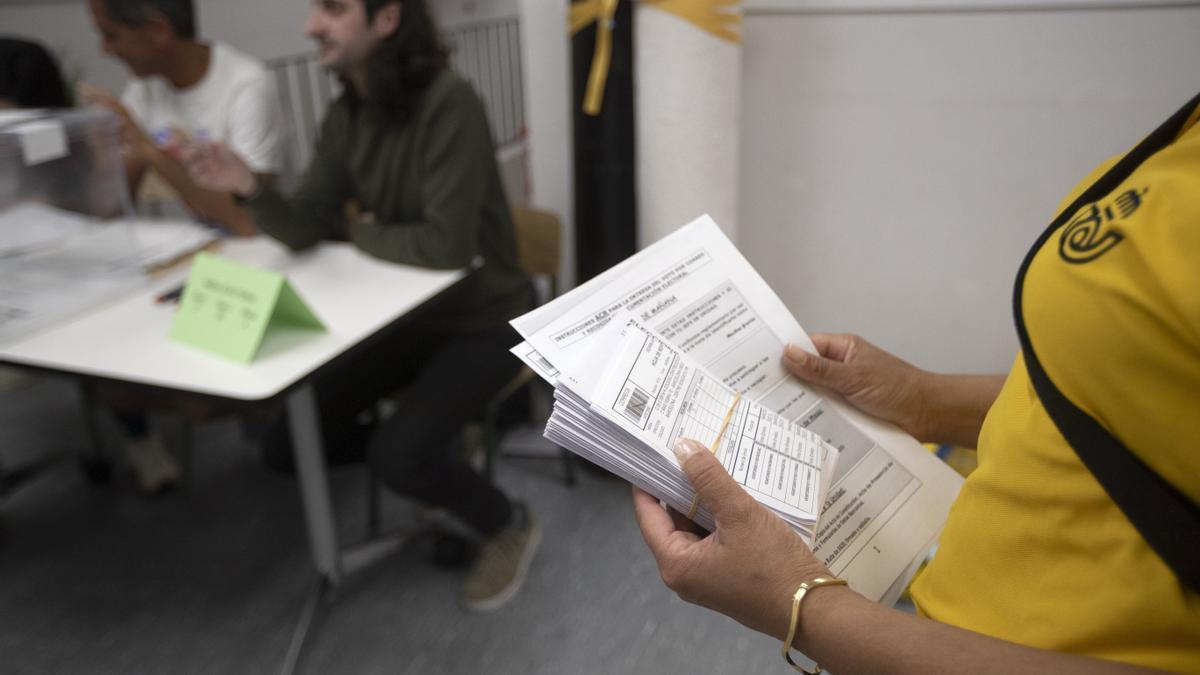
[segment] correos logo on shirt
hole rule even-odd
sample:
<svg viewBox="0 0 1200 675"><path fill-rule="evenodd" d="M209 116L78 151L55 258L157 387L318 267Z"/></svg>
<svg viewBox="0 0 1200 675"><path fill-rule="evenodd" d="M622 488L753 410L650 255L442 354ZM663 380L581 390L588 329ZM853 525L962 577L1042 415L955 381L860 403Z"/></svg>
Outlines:
<svg viewBox="0 0 1200 675"><path fill-rule="evenodd" d="M1133 216L1143 204L1145 195L1149 192L1148 188L1126 190L1109 199L1082 207L1075 217L1064 229L1061 235L1059 249L1061 258L1070 263L1079 264L1092 261L1113 248L1125 238L1116 225Z"/></svg>

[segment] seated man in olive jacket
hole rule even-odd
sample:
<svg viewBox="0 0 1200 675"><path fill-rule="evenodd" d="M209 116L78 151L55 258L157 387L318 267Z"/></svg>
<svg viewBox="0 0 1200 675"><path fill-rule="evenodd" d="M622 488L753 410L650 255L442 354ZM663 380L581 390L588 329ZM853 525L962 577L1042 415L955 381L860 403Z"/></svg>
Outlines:
<svg viewBox="0 0 1200 675"><path fill-rule="evenodd" d="M261 182L227 146L213 144L179 150L198 183L229 192L250 209L261 230L297 250L329 238L349 240L367 253L388 261L442 269L478 267L469 277L429 308L404 335L373 344L353 357L350 364L318 378L316 385L324 439L330 449L353 442L357 418L383 395L404 388L397 412L373 431L366 443L367 460L390 489L451 511L487 540L463 590L466 607L482 611L496 608L516 594L538 543L539 533L524 506L512 502L493 484L448 450L465 424L520 368L507 351L515 339L506 322L529 307L531 285L517 263L515 233L494 157L494 148L483 106L469 84L451 72L423 2L387 0L331 0L314 4L307 29L320 48L321 63L341 76L346 91L327 112L311 163L296 193L289 199ZM347 219L347 204L359 212Z"/></svg>

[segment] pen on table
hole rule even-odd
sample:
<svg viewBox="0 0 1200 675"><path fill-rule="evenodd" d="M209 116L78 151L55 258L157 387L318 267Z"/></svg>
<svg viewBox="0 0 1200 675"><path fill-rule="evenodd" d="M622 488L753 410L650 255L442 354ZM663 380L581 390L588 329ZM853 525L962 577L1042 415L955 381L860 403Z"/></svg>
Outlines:
<svg viewBox="0 0 1200 675"><path fill-rule="evenodd" d="M182 284L155 297L155 303L171 303L178 302L184 290L184 286Z"/></svg>

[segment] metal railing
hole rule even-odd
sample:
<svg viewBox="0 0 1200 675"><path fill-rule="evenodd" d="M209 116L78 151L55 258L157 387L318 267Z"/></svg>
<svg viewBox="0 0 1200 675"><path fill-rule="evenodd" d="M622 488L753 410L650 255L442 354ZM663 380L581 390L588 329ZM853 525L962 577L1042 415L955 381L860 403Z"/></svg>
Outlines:
<svg viewBox="0 0 1200 675"><path fill-rule="evenodd" d="M267 65L274 75L284 117L289 147L288 157L293 169L299 171L308 165L324 113L330 103L340 92L341 86L336 77L321 67L313 54L302 54L268 61Z"/></svg>
<svg viewBox="0 0 1200 675"><path fill-rule="evenodd" d="M442 35L443 42L450 51L450 67L473 84L484 104L496 145L500 148L519 142L525 135L525 119L519 19L512 18L457 28ZM341 85L335 76L320 66L315 55L308 53L269 60L267 65L274 75L290 136L290 161L298 170L307 166L326 108L340 93Z"/></svg>
<svg viewBox="0 0 1200 675"><path fill-rule="evenodd" d="M525 117L520 25L517 18L462 27L443 35L443 41L451 51L450 67L472 83L484 102L492 128L493 137L498 147L504 147L522 139L525 131Z"/></svg>

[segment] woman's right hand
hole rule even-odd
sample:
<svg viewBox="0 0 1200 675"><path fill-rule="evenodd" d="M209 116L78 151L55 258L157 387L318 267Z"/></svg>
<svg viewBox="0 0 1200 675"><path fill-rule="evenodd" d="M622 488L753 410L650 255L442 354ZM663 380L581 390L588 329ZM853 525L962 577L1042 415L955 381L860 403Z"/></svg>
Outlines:
<svg viewBox="0 0 1200 675"><path fill-rule="evenodd" d="M801 583L819 577L833 577L829 569L781 518L750 496L707 448L692 439L680 439L673 448L683 473L694 488L699 502L712 513L716 529L707 535L685 517L662 506L656 498L634 487L635 516L646 542L656 560L664 583L683 599L727 615L750 628L781 639L788 633L792 597ZM820 595L830 595L830 590L823 590Z"/></svg>
<svg viewBox="0 0 1200 675"><path fill-rule="evenodd" d="M857 335L816 333L810 336L819 353L813 354L798 345L787 345L782 363L798 379L830 389L840 394L851 404L864 412L892 423L923 442L931 440L927 392L934 374L923 370L879 348Z"/></svg>

